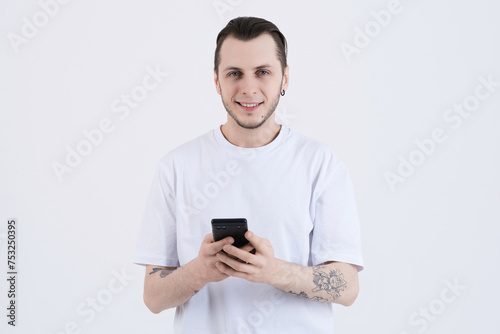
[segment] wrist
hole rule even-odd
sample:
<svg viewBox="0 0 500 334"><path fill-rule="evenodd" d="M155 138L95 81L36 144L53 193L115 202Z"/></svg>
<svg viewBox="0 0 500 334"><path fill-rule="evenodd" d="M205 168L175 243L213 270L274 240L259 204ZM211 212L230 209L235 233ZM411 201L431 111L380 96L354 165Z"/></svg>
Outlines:
<svg viewBox="0 0 500 334"><path fill-rule="evenodd" d="M275 268L274 272L271 276L271 280L269 284L279 289L283 290L287 288L291 283L292 271L292 267L291 269L292 264L282 260L276 258Z"/></svg>
<svg viewBox="0 0 500 334"><path fill-rule="evenodd" d="M283 291L287 292L292 291L296 291L301 284L301 282L305 280L306 271L306 267L293 263L281 260L277 260L276 269L272 285L277 288Z"/></svg>
<svg viewBox="0 0 500 334"><path fill-rule="evenodd" d="M203 277L199 271L198 269L200 264L196 262L198 258L196 258L189 262L185 265L186 275L188 275L187 280L189 282L190 282L189 286L195 291L199 291L208 283Z"/></svg>

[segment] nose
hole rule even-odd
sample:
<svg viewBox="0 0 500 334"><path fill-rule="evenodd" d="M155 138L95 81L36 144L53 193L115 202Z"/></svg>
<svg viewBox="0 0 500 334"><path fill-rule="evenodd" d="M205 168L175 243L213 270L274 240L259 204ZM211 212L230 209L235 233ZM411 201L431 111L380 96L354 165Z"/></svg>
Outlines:
<svg viewBox="0 0 500 334"><path fill-rule="evenodd" d="M244 94L250 95L257 94L258 88L258 86L257 79L251 76L244 76L241 82L241 93Z"/></svg>

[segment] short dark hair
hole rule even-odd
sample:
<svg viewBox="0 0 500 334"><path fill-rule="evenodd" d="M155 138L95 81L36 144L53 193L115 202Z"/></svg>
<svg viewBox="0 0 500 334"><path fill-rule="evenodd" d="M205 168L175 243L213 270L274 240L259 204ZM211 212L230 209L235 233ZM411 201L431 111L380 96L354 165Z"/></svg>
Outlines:
<svg viewBox="0 0 500 334"><path fill-rule="evenodd" d="M214 68L217 73L221 58L220 57L220 50L224 40L228 37L233 37L242 41L247 41L256 38L265 33L269 34L274 40L276 45L277 57L281 64L283 74L287 64L287 43L286 39L275 24L264 19L255 17L238 17L228 22L228 23L219 33L216 40L216 47L214 61Z"/></svg>

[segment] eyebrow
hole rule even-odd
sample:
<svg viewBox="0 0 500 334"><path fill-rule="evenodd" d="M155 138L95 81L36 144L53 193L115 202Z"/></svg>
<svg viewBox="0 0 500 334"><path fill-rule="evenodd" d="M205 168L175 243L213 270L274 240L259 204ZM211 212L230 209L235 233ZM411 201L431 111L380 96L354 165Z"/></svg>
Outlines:
<svg viewBox="0 0 500 334"><path fill-rule="evenodd" d="M233 66L228 66L223 70L224 72L226 71L233 70L240 71L243 69ZM260 65L254 68L254 70L256 70L264 68L269 68L273 67L269 64L262 64L264 65Z"/></svg>

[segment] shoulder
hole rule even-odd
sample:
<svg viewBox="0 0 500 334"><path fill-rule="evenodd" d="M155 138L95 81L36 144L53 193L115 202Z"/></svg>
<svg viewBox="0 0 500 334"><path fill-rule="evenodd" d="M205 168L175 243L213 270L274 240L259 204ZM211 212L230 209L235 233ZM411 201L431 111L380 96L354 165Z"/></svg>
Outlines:
<svg viewBox="0 0 500 334"><path fill-rule="evenodd" d="M290 128L288 136L288 142L291 148L296 151L296 154L311 161L322 165L326 164L331 165L341 165L343 162L330 145L312 137L303 134L291 129Z"/></svg>
<svg viewBox="0 0 500 334"><path fill-rule="evenodd" d="M199 156L200 152L209 145L211 145L214 141L213 129L182 144L172 149L165 154L159 161L160 167L168 167L179 164L192 162L193 157Z"/></svg>

